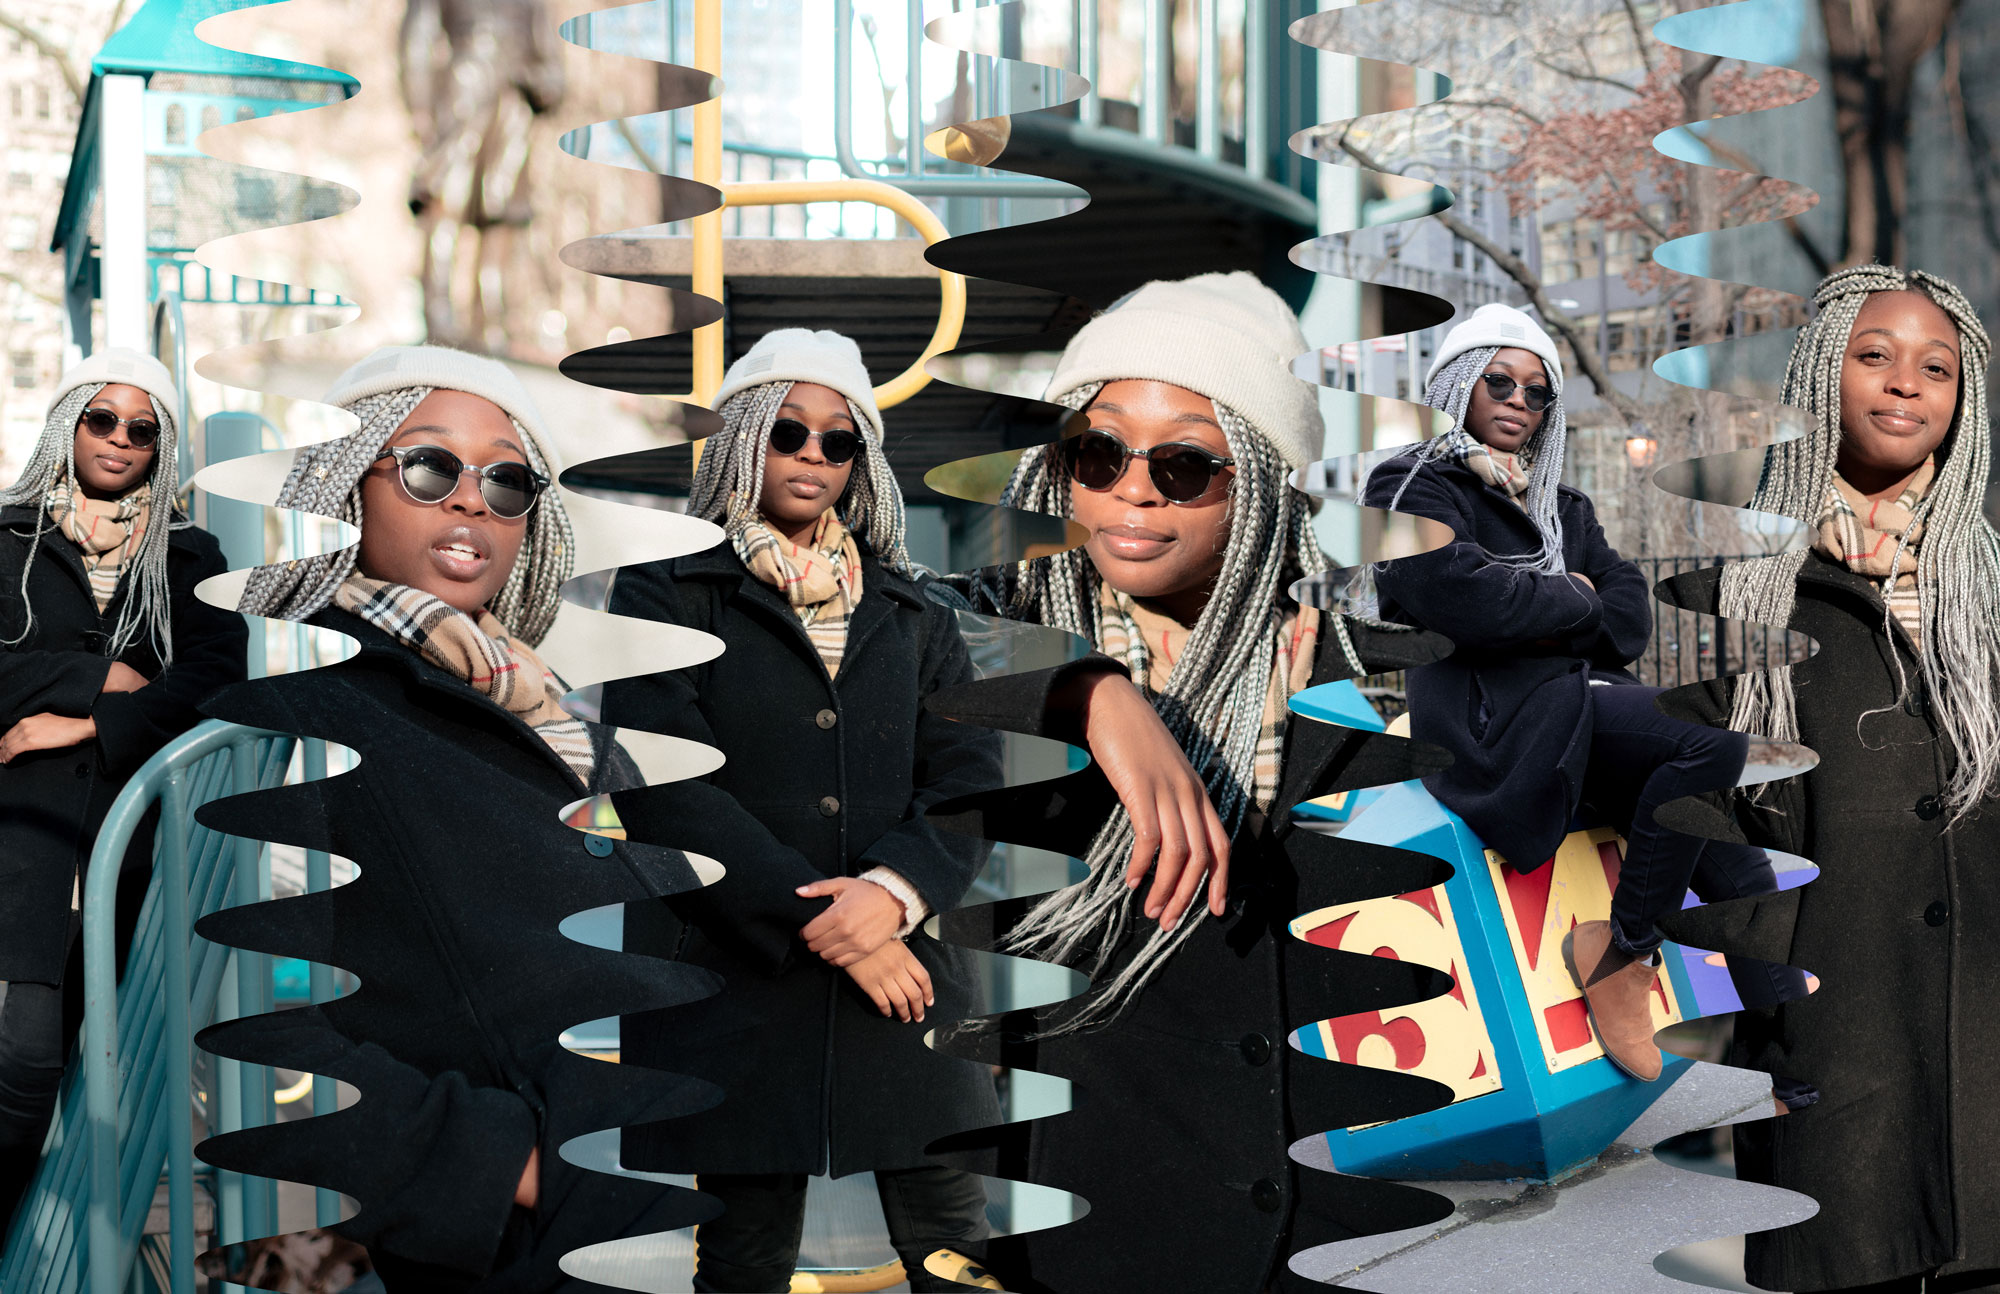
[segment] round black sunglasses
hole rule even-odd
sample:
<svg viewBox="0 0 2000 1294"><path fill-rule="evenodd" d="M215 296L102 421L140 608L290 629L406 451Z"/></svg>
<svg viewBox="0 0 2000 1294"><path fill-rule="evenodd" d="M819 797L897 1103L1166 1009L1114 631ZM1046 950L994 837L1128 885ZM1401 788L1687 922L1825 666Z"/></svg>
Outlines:
<svg viewBox="0 0 2000 1294"><path fill-rule="evenodd" d="M396 462L402 486L412 500L421 504L439 504L451 496L461 476L468 474L478 477L480 495L493 515L510 520L527 514L550 482L525 464L514 461L500 461L480 467L469 466L449 450L434 445L412 445L385 449L374 461L392 457Z"/></svg>
<svg viewBox="0 0 2000 1294"><path fill-rule="evenodd" d="M1526 407L1530 412L1543 412L1556 399L1556 393L1552 388L1541 384L1527 384L1520 387ZM1490 397L1497 402L1504 402L1512 396L1518 384L1514 378L1504 373L1483 373L1479 377L1486 385Z"/></svg>
<svg viewBox="0 0 2000 1294"><path fill-rule="evenodd" d="M1129 459L1145 459L1153 487L1168 501L1179 504L1193 503L1206 495L1223 468L1235 465L1235 459L1217 455L1201 446L1184 442L1169 442L1144 450L1132 449L1110 433L1091 429L1060 443L1060 453L1066 473L1074 483L1099 493L1113 488L1122 477Z"/></svg>
<svg viewBox="0 0 2000 1294"><path fill-rule="evenodd" d="M120 425L127 427L127 440L134 449L150 449L157 443L160 432L160 424L149 418L120 419L112 410L101 408L87 408L80 416L82 428L95 438L108 439Z"/></svg>
<svg viewBox="0 0 2000 1294"><path fill-rule="evenodd" d="M836 428L817 433L810 431L804 423L791 419L780 419L773 423L769 435L770 447L781 454L789 456L798 453L810 439L818 439L821 456L829 465L841 465L855 458L863 447L862 437L855 431L843 428Z"/></svg>

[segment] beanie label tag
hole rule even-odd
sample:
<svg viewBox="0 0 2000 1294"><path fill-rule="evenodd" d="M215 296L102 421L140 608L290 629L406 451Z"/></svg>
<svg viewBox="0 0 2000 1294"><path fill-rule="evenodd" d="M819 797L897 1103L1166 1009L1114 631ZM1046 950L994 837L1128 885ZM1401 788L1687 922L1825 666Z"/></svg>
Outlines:
<svg viewBox="0 0 2000 1294"><path fill-rule="evenodd" d="M768 351L762 354L747 356L738 362L738 372L745 375L762 372L772 367L775 361L775 355Z"/></svg>
<svg viewBox="0 0 2000 1294"><path fill-rule="evenodd" d="M382 373L392 371L396 368L399 356L392 352L379 354L356 365L350 372L353 379L367 379Z"/></svg>

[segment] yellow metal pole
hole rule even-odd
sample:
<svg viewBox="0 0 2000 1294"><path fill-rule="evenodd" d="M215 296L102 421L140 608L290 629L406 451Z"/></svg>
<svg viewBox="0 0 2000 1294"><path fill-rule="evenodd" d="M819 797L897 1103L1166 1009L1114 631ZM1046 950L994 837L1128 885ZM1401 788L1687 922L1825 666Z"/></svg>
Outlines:
<svg viewBox="0 0 2000 1294"><path fill-rule="evenodd" d="M692 291L720 302L723 295L723 242L721 207L692 221ZM723 153L722 106L719 95L693 107L692 152L693 180L720 189ZM723 378L723 324L719 322L696 329L693 335L693 395L697 403L709 405ZM696 0L694 11L695 65L719 80L722 72L722 0Z"/></svg>

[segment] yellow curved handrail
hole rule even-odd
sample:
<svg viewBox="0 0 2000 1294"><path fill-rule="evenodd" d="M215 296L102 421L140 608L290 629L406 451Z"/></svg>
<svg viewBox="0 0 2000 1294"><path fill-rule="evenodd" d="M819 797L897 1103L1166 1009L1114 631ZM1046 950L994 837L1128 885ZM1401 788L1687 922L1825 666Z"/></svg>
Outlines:
<svg viewBox="0 0 2000 1294"><path fill-rule="evenodd" d="M832 201L866 202L887 209L911 225L929 246L950 236L941 220L915 196L882 181L848 178L835 180L770 181L721 184L726 206L770 206ZM897 376L873 388L878 407L885 409L909 399L932 380L924 368L929 358L955 347L961 335L966 309L966 285L963 275L940 269L940 315L932 337L917 360ZM721 385L720 324L707 326L717 331L712 385L704 380L710 375L699 373L700 354L697 350L697 387L706 397ZM721 253L719 239L713 253L719 261ZM697 245L695 258L699 266L702 249Z"/></svg>

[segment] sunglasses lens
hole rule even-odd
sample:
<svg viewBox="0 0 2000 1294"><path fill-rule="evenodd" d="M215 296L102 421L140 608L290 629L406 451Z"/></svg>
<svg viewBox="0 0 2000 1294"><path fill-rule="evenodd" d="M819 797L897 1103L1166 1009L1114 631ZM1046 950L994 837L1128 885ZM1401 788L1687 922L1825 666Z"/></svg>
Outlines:
<svg viewBox="0 0 2000 1294"><path fill-rule="evenodd" d="M437 448L421 447L412 450L403 456L400 465L403 484L413 498L423 503L437 503L452 494L464 466L456 456Z"/></svg>
<svg viewBox="0 0 2000 1294"><path fill-rule="evenodd" d="M1169 501L1180 503L1192 502L1206 493L1220 469L1214 458L1196 449L1163 447L1154 449L1150 457L1151 474L1154 486Z"/></svg>
<svg viewBox="0 0 2000 1294"><path fill-rule="evenodd" d="M532 507L539 492L539 482L525 465L508 462L488 466L482 479L482 496L493 513L504 518L515 518L523 515Z"/></svg>
<svg viewBox="0 0 2000 1294"><path fill-rule="evenodd" d="M1124 446L1113 437L1100 432L1086 432L1062 443L1062 451L1069 474L1074 482L1090 490L1106 490L1114 485L1121 474L1124 463Z"/></svg>
<svg viewBox="0 0 2000 1294"><path fill-rule="evenodd" d="M809 429L802 423L788 418L774 422L769 436L771 448L785 455L796 454L806 443L809 437Z"/></svg>
<svg viewBox="0 0 2000 1294"><path fill-rule="evenodd" d="M1523 388L1524 401L1531 412L1540 412L1546 410L1554 400L1554 391L1549 387L1538 385L1528 385Z"/></svg>
<svg viewBox="0 0 2000 1294"><path fill-rule="evenodd" d="M862 445L861 438L855 433L843 430L831 430L821 434L820 447L822 455L829 465L839 465L847 462L856 456Z"/></svg>
<svg viewBox="0 0 2000 1294"><path fill-rule="evenodd" d="M127 423L127 438L134 448L143 449L152 447L157 441L160 428L151 421L142 420Z"/></svg>
<svg viewBox="0 0 2000 1294"><path fill-rule="evenodd" d="M82 415L83 425L92 435L101 438L108 438L116 429L119 421L115 414L101 409L87 409Z"/></svg>

